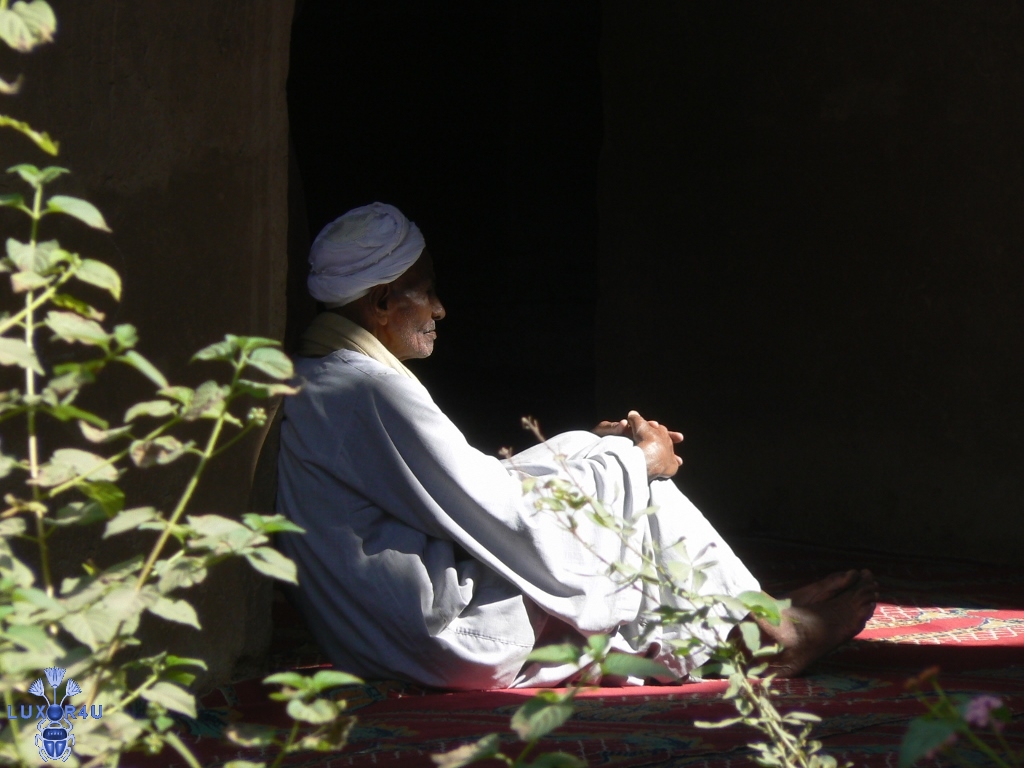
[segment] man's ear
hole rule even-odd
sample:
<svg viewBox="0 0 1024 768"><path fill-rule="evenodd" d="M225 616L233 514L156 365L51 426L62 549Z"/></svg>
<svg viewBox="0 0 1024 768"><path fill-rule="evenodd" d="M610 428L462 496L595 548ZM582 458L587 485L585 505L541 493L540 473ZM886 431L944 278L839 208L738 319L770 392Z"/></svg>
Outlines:
<svg viewBox="0 0 1024 768"><path fill-rule="evenodd" d="M387 323L387 314L390 296L390 285L386 284L375 286L372 288L368 297L370 309L378 323L382 325Z"/></svg>

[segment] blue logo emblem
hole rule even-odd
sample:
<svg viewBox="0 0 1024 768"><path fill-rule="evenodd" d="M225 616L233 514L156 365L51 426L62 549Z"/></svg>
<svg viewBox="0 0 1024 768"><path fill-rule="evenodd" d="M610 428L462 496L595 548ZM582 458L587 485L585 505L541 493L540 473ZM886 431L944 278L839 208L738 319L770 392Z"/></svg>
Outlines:
<svg viewBox="0 0 1024 768"><path fill-rule="evenodd" d="M47 703L45 709L41 706L36 707L41 716L37 724L38 733L35 737L35 746L39 748L39 754L43 761L56 760L66 761L71 754L75 741L72 724L68 715L69 709L73 718L74 705L65 708L64 701L82 692L81 688L72 678L68 678L63 699L57 702L57 690L63 681L66 670L62 668L52 667L43 670L53 693L52 703L46 696L43 680L38 678L29 688L29 692L43 698Z"/></svg>

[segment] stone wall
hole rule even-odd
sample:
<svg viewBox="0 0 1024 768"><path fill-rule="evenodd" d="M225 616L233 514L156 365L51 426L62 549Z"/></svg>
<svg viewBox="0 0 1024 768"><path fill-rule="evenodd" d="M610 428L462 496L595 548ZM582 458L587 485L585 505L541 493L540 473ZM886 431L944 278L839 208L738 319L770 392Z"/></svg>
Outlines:
<svg viewBox="0 0 1024 768"><path fill-rule="evenodd" d="M114 233L109 236L49 221L44 236L57 235L67 247L110 262L124 278L124 302L104 306L115 321L136 323L141 337L140 349L176 382L196 384L217 371L186 364L194 351L229 332L281 338L284 333L288 170L288 124L285 97L292 0L158 3L127 0L53 1L60 24L56 42L25 58L6 53L0 63L6 76L25 72L24 94L6 101L4 110L48 131L62 143L57 163L72 169L59 191L84 197L99 205ZM208 659L213 683L259 653L269 631L269 595L245 568L222 567L199 592L202 633L161 624L151 628L153 645ZM238 512L245 507L255 446L251 440L218 462L193 505L196 511ZM168 508L181 490L184 466L137 474L125 484L130 504L145 502ZM116 421L129 398L144 398L152 389L137 376L113 372L104 394L91 393L87 403ZM72 572L86 555L108 559L142 549L138 539L117 550L100 550L94 542L79 542L58 552L58 568ZM47 163L48 159L26 141L8 131L3 142L1 161Z"/></svg>

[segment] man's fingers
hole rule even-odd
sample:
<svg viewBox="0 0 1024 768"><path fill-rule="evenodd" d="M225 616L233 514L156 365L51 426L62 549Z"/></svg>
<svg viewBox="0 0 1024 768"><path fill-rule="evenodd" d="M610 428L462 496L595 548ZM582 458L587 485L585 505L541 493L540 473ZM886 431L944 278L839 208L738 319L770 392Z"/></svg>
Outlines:
<svg viewBox="0 0 1024 768"><path fill-rule="evenodd" d="M627 415L627 423L632 430L635 437L638 430L647 424L647 423L637 411L631 410Z"/></svg>
<svg viewBox="0 0 1024 768"><path fill-rule="evenodd" d="M606 436L610 435L619 436L628 435L630 431L629 423L624 419L617 421L602 421L591 431L600 436Z"/></svg>
<svg viewBox="0 0 1024 768"><path fill-rule="evenodd" d="M674 443L679 443L684 440L684 436L681 432L669 431L669 435L673 442Z"/></svg>

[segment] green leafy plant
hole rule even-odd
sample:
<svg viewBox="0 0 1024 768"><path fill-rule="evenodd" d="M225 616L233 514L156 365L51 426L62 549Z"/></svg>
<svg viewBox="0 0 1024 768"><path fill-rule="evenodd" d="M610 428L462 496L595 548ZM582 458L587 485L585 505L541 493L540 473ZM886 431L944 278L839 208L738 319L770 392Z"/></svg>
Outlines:
<svg viewBox="0 0 1024 768"><path fill-rule="evenodd" d="M555 515L564 527L588 548L590 544L578 534L581 514L597 525L615 532L632 556L633 563L605 562L610 577L616 580L620 588L649 589L651 594L672 595L675 599L657 606L644 617L650 626L673 626L689 630L686 636L668 641L676 655L686 657L702 652L711 658L698 672L702 675L723 675L729 679L723 697L737 709L737 716L718 722L696 721L697 727L720 728L743 724L760 732L767 740L750 744L753 762L765 766L792 768L836 768L835 758L819 754L822 745L809 737L818 717L805 712L780 713L772 702L774 674L768 674L768 660L783 650L778 645L762 645L761 631L754 617L778 627L789 601L778 601L761 592L745 592L736 596L699 593L706 581L703 566L691 559L683 540L674 545L671 559L633 546L634 523L615 516L598 500L585 493L575 481L564 457L557 457L565 475L541 481L528 477L523 484L524 494L533 495L535 509ZM516 768L531 766L579 766L578 758L560 753L546 753L529 763L524 762L539 740L569 719L579 686L591 684L608 675L663 679L673 677L665 667L651 660L608 651L608 637L594 636L583 647L569 644L536 649L529 660L577 665L579 682L563 694L547 691L528 701L512 718L512 728L527 745L515 760L501 752L497 734L433 758L442 768L454 768L487 759L499 759ZM526 417L523 426L543 441L537 422ZM524 732L522 722L531 722L535 725ZM721 636L729 638L720 642L706 639Z"/></svg>
<svg viewBox="0 0 1024 768"><path fill-rule="evenodd" d="M1011 717L1010 709L997 697L990 695L969 696L965 695L950 696L938 682L938 667L931 667L908 681L906 686L921 702L927 710L926 714L912 721L901 744L899 765L903 768L907 768L922 759L929 759L941 754L963 765L977 764L966 759L965 753L970 751L979 752L994 766L1001 768L1019 768L1024 762L1024 752L1013 750L1002 734Z"/></svg>
<svg viewBox="0 0 1024 768"><path fill-rule="evenodd" d="M278 737L276 728L255 725L236 725L228 729L226 736L232 742L246 748L277 749L279 754L269 768L278 768L287 755L303 750L323 752L337 751L344 747L356 718L344 716L345 702L331 699L327 696L332 689L362 683L360 679L346 673L330 670L322 670L309 677L295 672L283 672L266 677L264 684L279 684L282 690L269 696L273 699L287 702L286 711L293 720L292 728L283 740ZM266 763L237 760L226 764L224 768L266 768ZM311 732L300 735L301 723L308 723L315 727Z"/></svg>
<svg viewBox="0 0 1024 768"><path fill-rule="evenodd" d="M41 239L50 216L67 216L95 230L110 231L102 214L89 201L49 191L68 169L24 163L8 169L26 184L29 193L0 195L0 204L27 217L24 235L8 238L0 272L8 274L12 296L21 306L0 315L0 366L21 372L23 385L0 392L0 422L24 419L25 452L0 453L0 477L9 489L0 516L0 693L10 716L0 734L0 762L34 766L42 753L34 716L16 717L24 704L46 693L39 672L45 669L56 708L60 684L67 674L61 706L72 697L74 751L89 766L118 764L120 754L133 749L155 754L169 745L193 768L199 763L174 731L175 715L196 716L196 702L189 686L206 663L165 652L139 658L138 628L144 614L200 629L197 613L184 594L224 560L240 557L265 576L295 583L295 565L271 546L269 536L280 531L302 531L280 515L245 514L238 521L214 514L188 514L189 504L209 464L237 441L266 423L266 411L250 401L291 394L292 363L272 339L231 335L197 352L192 361L220 366L227 376L192 387L174 385L136 349L139 335L131 324L104 325L105 312L72 291L83 284L118 302L122 291L120 275L108 265L65 249L58 241ZM356 680L340 673L321 672L308 679L293 673L271 676L296 723L286 741L266 740L286 754L297 749L335 749L343 745L350 722L340 717L344 704L320 698L325 689ZM148 532L149 550L108 567L89 563L58 581L51 558L54 536L83 534L105 538ZM97 383L110 365L132 368L155 388L152 398L130 405L115 424L78 404L82 388ZM174 505L168 511L145 505L128 509L119 483L127 471L190 461L192 470ZM53 38L57 21L46 1L0 3L0 37L16 50L27 51ZM77 424L80 439L43 455L39 434L43 419ZM56 156L58 144L21 121L0 115L0 124L24 134L43 152ZM47 362L54 349L62 360L77 350L79 359L52 365ZM1 92L17 92L20 82L0 82ZM300 738L300 723L310 723L315 730ZM3 450L15 451L5 439Z"/></svg>

